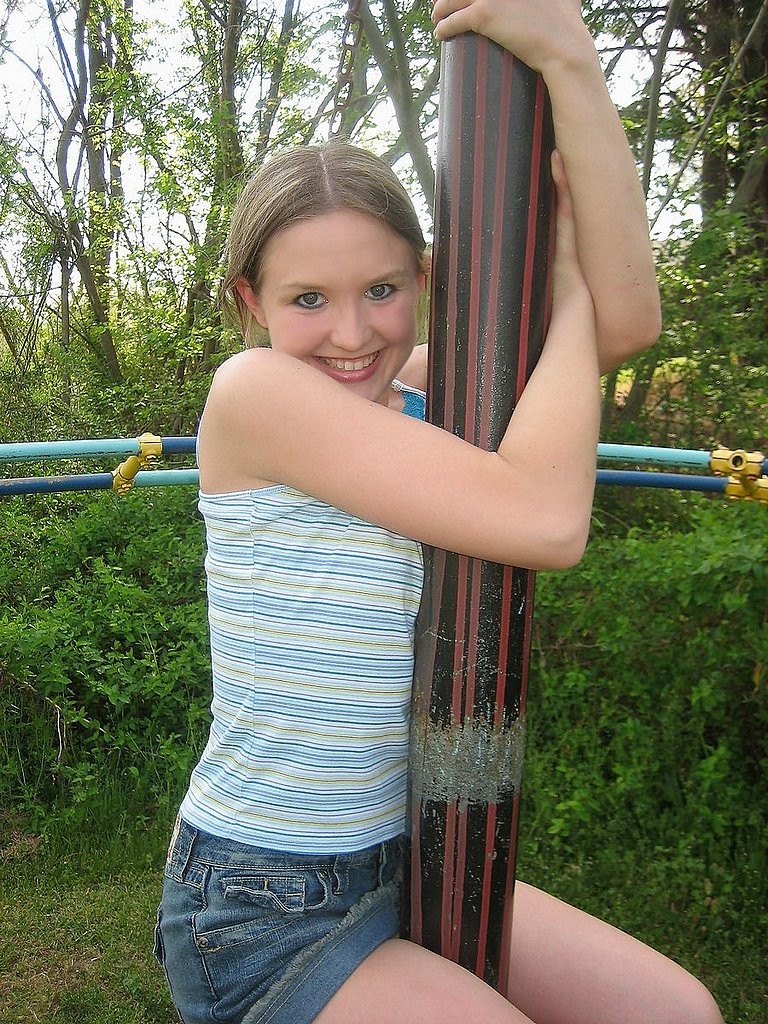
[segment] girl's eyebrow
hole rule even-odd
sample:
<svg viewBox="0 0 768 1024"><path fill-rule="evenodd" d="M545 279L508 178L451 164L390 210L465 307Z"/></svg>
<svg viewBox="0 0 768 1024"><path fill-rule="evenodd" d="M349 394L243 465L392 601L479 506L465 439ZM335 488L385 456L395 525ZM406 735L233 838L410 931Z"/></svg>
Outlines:
<svg viewBox="0 0 768 1024"><path fill-rule="evenodd" d="M399 284L408 279L408 270L402 267L398 267L378 274L367 281L366 288L381 283L394 283ZM282 290L299 293L306 292L324 292L325 289L322 283L317 282L313 284L299 281L293 282L286 282L280 283L279 288Z"/></svg>
<svg viewBox="0 0 768 1024"><path fill-rule="evenodd" d="M317 292L322 291L321 287L317 285L312 285L300 282L286 282L278 286L283 290L293 292Z"/></svg>

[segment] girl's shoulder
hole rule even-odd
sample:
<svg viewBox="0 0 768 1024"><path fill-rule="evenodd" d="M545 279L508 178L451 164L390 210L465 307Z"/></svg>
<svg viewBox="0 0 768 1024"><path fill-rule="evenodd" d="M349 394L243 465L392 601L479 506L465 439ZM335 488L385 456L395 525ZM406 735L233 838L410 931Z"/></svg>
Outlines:
<svg viewBox="0 0 768 1024"><path fill-rule="evenodd" d="M211 390L222 390L240 385L249 380L258 381L262 376L287 370L290 358L276 352L268 347L257 347L244 349L228 357L217 369L214 373Z"/></svg>

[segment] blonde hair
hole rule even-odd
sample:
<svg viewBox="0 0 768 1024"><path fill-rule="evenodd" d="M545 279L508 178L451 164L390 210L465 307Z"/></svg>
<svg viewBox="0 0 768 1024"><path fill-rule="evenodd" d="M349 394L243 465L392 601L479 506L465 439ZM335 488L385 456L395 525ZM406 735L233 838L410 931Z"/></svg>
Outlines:
<svg viewBox="0 0 768 1024"><path fill-rule="evenodd" d="M264 247L275 234L294 223L344 209L356 210L379 218L408 242L414 253L417 267L421 270L426 243L411 199L397 176L385 162L367 151L343 142L335 141L324 144L298 147L279 154L260 167L243 189L233 211L226 249L226 268L219 292L219 302L225 317L239 327L246 341L251 339L255 320L235 288L237 282L244 277L256 292L262 280Z"/></svg>

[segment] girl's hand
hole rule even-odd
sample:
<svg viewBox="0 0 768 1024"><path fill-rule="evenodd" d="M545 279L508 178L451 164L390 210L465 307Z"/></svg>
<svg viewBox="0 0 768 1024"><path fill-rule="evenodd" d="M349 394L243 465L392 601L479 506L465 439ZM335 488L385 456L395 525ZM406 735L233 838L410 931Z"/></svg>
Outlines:
<svg viewBox="0 0 768 1024"><path fill-rule="evenodd" d="M443 41L463 32L474 32L493 40L546 77L550 68L559 65L566 66L575 60L595 60L595 52L590 35L582 19L580 0L435 0L432 15L437 39Z"/></svg>
<svg viewBox="0 0 768 1024"><path fill-rule="evenodd" d="M557 212L556 235L553 269L553 318L559 314L572 315L581 306L588 316L593 316L592 298L579 261L576 238L576 229L571 195L564 164L561 155L555 149L551 161L552 173L557 192Z"/></svg>

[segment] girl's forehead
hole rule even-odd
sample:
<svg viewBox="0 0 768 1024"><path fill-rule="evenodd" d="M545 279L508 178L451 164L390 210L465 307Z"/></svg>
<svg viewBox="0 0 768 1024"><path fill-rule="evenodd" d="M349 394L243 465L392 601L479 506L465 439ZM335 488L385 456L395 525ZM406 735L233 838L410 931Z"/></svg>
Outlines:
<svg viewBox="0 0 768 1024"><path fill-rule="evenodd" d="M263 271L266 276L276 275L282 278L288 270L293 274L302 269L313 269L317 272L332 272L336 266L377 273L380 266L409 268L415 266L416 260L410 243L382 219L360 211L343 209L301 220L282 229L267 242L264 251Z"/></svg>
<svg viewBox="0 0 768 1024"><path fill-rule="evenodd" d="M286 242L300 244L318 240L327 245L357 239L384 244L398 241L406 243L406 239L387 223L384 219L359 210L343 208L294 221L279 231L270 239L268 246L275 242Z"/></svg>

